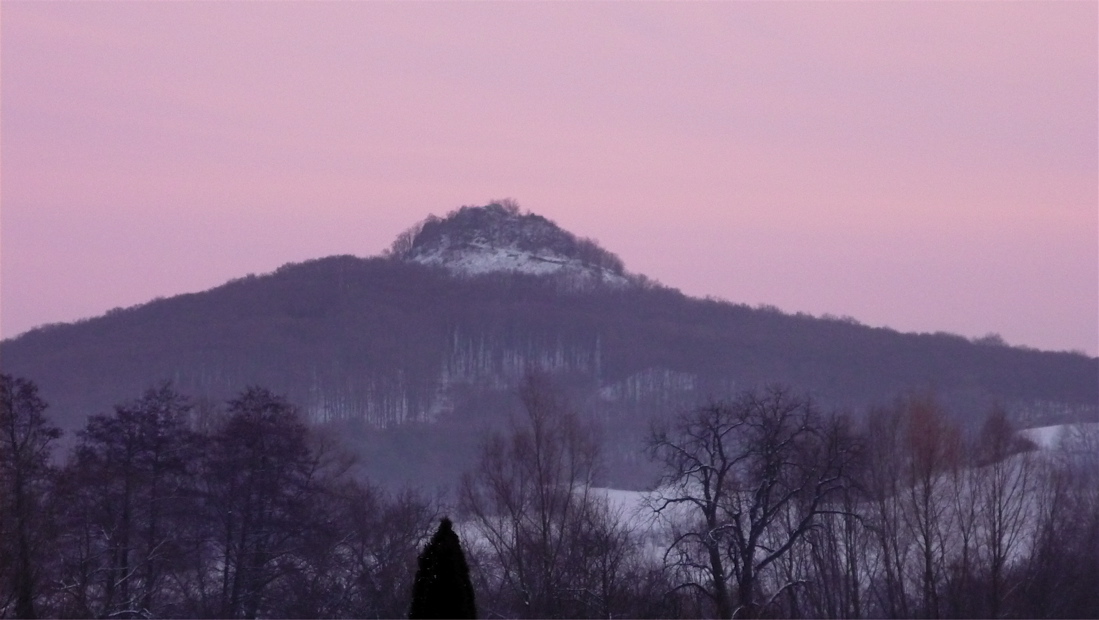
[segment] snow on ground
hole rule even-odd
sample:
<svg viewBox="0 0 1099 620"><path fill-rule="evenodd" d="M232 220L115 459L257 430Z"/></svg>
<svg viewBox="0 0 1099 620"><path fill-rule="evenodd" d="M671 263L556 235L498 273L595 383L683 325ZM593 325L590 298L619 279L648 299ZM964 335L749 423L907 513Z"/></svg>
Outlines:
<svg viewBox="0 0 1099 620"><path fill-rule="evenodd" d="M624 525L638 537L645 553L655 562L663 561L673 521L693 518L697 515L693 506L686 504L671 505L662 515L654 515L653 508L658 502L661 491L636 491L608 488L592 488L587 491L597 499L605 499L612 518ZM1031 458L1038 457L1037 464L1051 459L1067 457L1073 459L1083 457L1093 459L1099 452L1099 423L1083 423L1040 427L1021 430L1020 434L1035 442L1043 451L1012 455L1007 462L1011 476L1027 476L1027 485L1038 484L1038 472L1030 471L1023 467ZM1032 489L1021 496L1008 498L1013 510L1019 510L1024 523L1018 537L1011 543L1008 562L1012 564L1023 560L1030 552L1033 541L1030 537L1034 530L1035 520L1041 518L1043 494ZM949 511L971 505L973 499L975 479L965 478L953 483L946 475L937 482L937 492L943 498L945 510ZM486 547L487 541L475 525L467 522L460 524L465 544ZM958 533L953 531L947 534L951 549L959 546ZM872 571L877 560L869 556L867 565L862 567L861 571ZM866 573L866 581L872 577ZM979 525L977 533L983 531Z"/></svg>
<svg viewBox="0 0 1099 620"><path fill-rule="evenodd" d="M652 511L646 499L650 493L642 491L634 491L605 488L592 488L591 493L597 497L605 498L611 514L633 526L648 526L652 519Z"/></svg>
<svg viewBox="0 0 1099 620"><path fill-rule="evenodd" d="M516 272L534 275L548 275L563 272L586 279L599 280L607 284L622 286L629 283L626 278L613 272L550 252L536 253L514 247L498 247L485 244L468 244L460 248L445 248L415 256L411 261L427 265L440 265L457 274L466 275L478 275L497 272Z"/></svg>
<svg viewBox="0 0 1099 620"><path fill-rule="evenodd" d="M1034 442L1040 449L1053 449L1059 447L1065 439L1081 434L1092 435L1099 433L1099 423L1079 423L1077 424L1064 424L1024 429L1018 432L1026 438Z"/></svg>

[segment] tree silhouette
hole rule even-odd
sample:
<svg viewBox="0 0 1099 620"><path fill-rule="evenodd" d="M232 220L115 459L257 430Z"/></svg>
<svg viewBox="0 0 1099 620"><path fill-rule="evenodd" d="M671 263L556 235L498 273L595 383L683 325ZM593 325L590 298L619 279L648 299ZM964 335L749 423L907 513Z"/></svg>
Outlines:
<svg viewBox="0 0 1099 620"><path fill-rule="evenodd" d="M457 535L453 530L451 520L443 518L437 531L420 556L418 562L419 567L414 582L410 618L476 618L475 598L467 564Z"/></svg>
<svg viewBox="0 0 1099 620"><path fill-rule="evenodd" d="M674 511L676 506L686 506L696 518L675 540L665 557L674 558L685 587L692 587L712 600L718 618L757 618L766 611L766 569L778 562L808 534L819 527L822 515L839 512L832 501L842 491L856 457L856 444L845 417L821 414L809 398L795 395L789 387L773 386L761 391L744 391L735 401L714 403L680 415L663 426L656 427L649 441L649 454L666 469L660 488L649 497L654 512ZM780 577L770 600L797 582ZM735 608L730 579L735 580Z"/></svg>
<svg viewBox="0 0 1099 620"><path fill-rule="evenodd" d="M47 405L38 395L38 386L32 381L4 374L0 378L0 614L4 614L8 601L14 599L14 616L22 618L33 618L38 615L35 609L36 587L40 570L41 554L39 550L44 538L42 507L46 487L52 474L50 463L51 443L60 437L61 431L50 423L44 414Z"/></svg>
<svg viewBox="0 0 1099 620"><path fill-rule="evenodd" d="M163 613L162 601L167 572L178 556L185 524L193 519L196 508L190 462L196 457L197 439L187 428L191 404L167 382L146 391L141 398L116 405L112 414L93 414L83 430L59 481L68 497L59 508L66 530L83 533L84 544L64 544L64 578L68 590L80 604L65 614L111 617L156 616Z"/></svg>

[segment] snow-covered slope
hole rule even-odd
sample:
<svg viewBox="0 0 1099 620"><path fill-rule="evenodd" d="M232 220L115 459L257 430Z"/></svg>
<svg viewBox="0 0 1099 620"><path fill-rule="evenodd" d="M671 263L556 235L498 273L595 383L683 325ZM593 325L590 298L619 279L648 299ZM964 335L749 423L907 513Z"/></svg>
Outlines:
<svg viewBox="0 0 1099 620"><path fill-rule="evenodd" d="M462 207L441 219L431 216L399 236L389 253L396 258L422 264L442 266L455 274L468 276L499 272L515 272L536 275L561 275L576 283L599 283L617 286L628 285L631 281L619 259L590 240L576 237L545 218L531 213L521 214L515 204L494 203L483 207Z"/></svg>
<svg viewBox="0 0 1099 620"><path fill-rule="evenodd" d="M440 265L455 273L466 275L477 275L494 272L508 271L537 275L546 275L562 273L586 279L600 280L610 284L624 285L628 282L626 278L609 270L586 264L573 258L550 252L527 251L513 245L495 246L487 243L469 242L455 246L449 245L443 248L423 252L410 259L414 262L430 265Z"/></svg>
<svg viewBox="0 0 1099 620"><path fill-rule="evenodd" d="M1076 424L1064 424L1024 429L1018 433L1033 442L1040 448L1048 450L1064 447L1074 447L1078 444L1099 441L1099 423L1080 423Z"/></svg>

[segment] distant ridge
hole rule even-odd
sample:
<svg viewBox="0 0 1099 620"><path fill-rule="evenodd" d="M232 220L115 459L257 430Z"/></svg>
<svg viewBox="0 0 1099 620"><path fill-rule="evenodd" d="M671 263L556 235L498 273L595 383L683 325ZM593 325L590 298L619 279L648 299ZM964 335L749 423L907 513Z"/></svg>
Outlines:
<svg viewBox="0 0 1099 620"><path fill-rule="evenodd" d="M523 213L516 202L510 199L490 203L484 206L465 206L450 212L443 219L431 215L399 235L387 253L390 257L419 264L440 266L457 275L470 276L502 272L561 276L578 283L589 282L623 286L639 279L627 274L620 259L590 239L577 237L546 218L529 212Z"/></svg>

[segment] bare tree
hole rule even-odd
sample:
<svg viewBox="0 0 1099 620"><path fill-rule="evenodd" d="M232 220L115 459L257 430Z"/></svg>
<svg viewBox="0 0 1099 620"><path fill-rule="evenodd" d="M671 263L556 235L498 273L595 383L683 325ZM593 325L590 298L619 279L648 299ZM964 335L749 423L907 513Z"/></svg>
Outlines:
<svg viewBox="0 0 1099 620"><path fill-rule="evenodd" d="M655 429L649 441L649 448L652 458L661 462L665 469L661 487L651 498L654 510L659 514L681 505L687 506L686 514L686 523L678 513L672 518L674 539L665 554L681 583L677 586L694 588L708 597L715 607L717 616L724 619L733 616L728 584L728 569L721 536L726 516L723 511L726 495L734 493L733 480L736 455L726 448L734 442L731 436L739 429L739 422L727 405L715 403L679 417L669 426ZM701 558L695 549L702 551Z"/></svg>
<svg viewBox="0 0 1099 620"><path fill-rule="evenodd" d="M1036 510L1033 541L1024 562L1013 571L1019 581L1019 595L1013 598L1013 613L1025 617L1099 617L1099 590L1094 585L1099 582L1099 428L1079 426L1066 428L1058 445L1042 458L1036 470L1040 483L1034 485L1034 499L1032 505Z"/></svg>
<svg viewBox="0 0 1099 620"><path fill-rule="evenodd" d="M794 595L798 589L789 589L791 600L787 610L789 616L806 615L812 617L847 618L863 617L866 612L865 589L865 578L872 566L872 532L866 525L865 510L867 495L857 480L866 470L863 446L860 441L858 463L854 479L849 478L838 493L829 502L837 509L821 515L818 526L806 534L805 543L792 548L783 564L788 567L787 582L803 579L811 584L804 589L804 609L797 607Z"/></svg>
<svg viewBox="0 0 1099 620"><path fill-rule="evenodd" d="M904 517L906 525L914 536L920 563L919 568L923 613L927 617L940 617L940 592L946 560L946 530L949 526L949 503L944 496L948 491L945 474L958 465L960 457L960 432L947 418L944 412L930 396L913 396L903 401L905 462Z"/></svg>
<svg viewBox="0 0 1099 620"><path fill-rule="evenodd" d="M1034 483L1033 456L1015 431L1002 408L996 407L990 412L981 429L978 446L979 466L976 493L983 541L982 550L988 569L988 617L997 618L1002 615L1005 599L1005 575L1007 563L1025 535L1029 521L1028 499Z"/></svg>
<svg viewBox="0 0 1099 620"><path fill-rule="evenodd" d="M220 567L220 608L217 613L223 617L256 617L265 607L269 587L286 572L294 551L298 550L312 525L312 505L321 484L322 461L311 451L307 430L292 404L263 388L251 387L229 403L229 417L214 439L211 456L207 460L206 495L218 535L214 541L219 555L214 564Z"/></svg>
<svg viewBox="0 0 1099 620"><path fill-rule="evenodd" d="M956 563L972 564L972 557L966 557L976 549L975 509L972 505L971 473L965 470L960 432L930 395L908 395L897 400L892 407L872 411L868 419L866 485L870 500L868 526L874 534L878 558L874 564L871 590L883 615L894 617L939 617L944 611L943 595L965 580L961 573L949 574L952 561L956 570L971 571Z"/></svg>
<svg viewBox="0 0 1099 620"><path fill-rule="evenodd" d="M410 490L391 495L360 483L348 483L339 490L341 513L337 521L341 526L341 536L332 555L337 561L333 571L346 585L344 589L347 602L341 613L355 617L396 617L405 615L412 588L417 555L430 536L438 515L438 509L430 502Z"/></svg>
<svg viewBox="0 0 1099 620"><path fill-rule="evenodd" d="M962 440L967 457L955 459L947 473L947 501L949 505L951 518L949 546L954 549L949 558L944 587L946 601L943 608L950 617L974 617L982 614L979 597L973 595L979 586L979 548L981 511L978 496L982 473L979 459L973 456L980 448L971 441Z"/></svg>
<svg viewBox="0 0 1099 620"><path fill-rule="evenodd" d="M166 383L148 391L139 399L116 406L113 413L91 416L63 476L62 487L68 497L61 508L66 529L60 577L65 586L67 613L117 617L160 615L165 611L159 605L166 571L179 553L180 520L191 518L196 509L188 467L196 455L194 437L187 428L188 402Z"/></svg>
<svg viewBox="0 0 1099 620"><path fill-rule="evenodd" d="M868 415L866 447L867 465L861 473L870 499L868 525L872 532L878 550L871 590L880 613L888 617L912 617L906 567L909 562L909 538L902 519L903 510L903 412L900 407L873 409Z"/></svg>
<svg viewBox="0 0 1099 620"><path fill-rule="evenodd" d="M406 258L411 251L415 246L417 238L425 226L438 221L437 217L431 215L425 219L416 223L407 229L398 234L391 246L383 252L383 256L394 259L399 259Z"/></svg>
<svg viewBox="0 0 1099 620"><path fill-rule="evenodd" d="M478 534L465 540L482 540L487 552L471 551L482 578L489 586L480 598L484 612L527 617L584 617L605 606L606 596L614 589L623 538L606 511L605 499L596 496L591 487L598 465L598 446L591 428L584 426L543 377L528 374L519 391L526 417L509 435L494 434L485 443L477 469L464 478L460 491L460 508L471 520Z"/></svg>
<svg viewBox="0 0 1099 620"><path fill-rule="evenodd" d="M705 593L712 600L718 617L751 617L763 612L769 601L761 600L761 576L776 560L780 559L816 525L821 514L838 510L828 500L842 488L847 470L854 457L854 440L839 418L823 416L808 398L793 395L788 388L772 387L761 392L747 391L730 403L715 403L677 417L670 426L655 429L649 442L650 454L666 468L661 487L650 498L657 513L685 505L689 520L670 544L668 555L680 571L683 587L692 587ZM770 594L772 601L795 582L779 584ZM736 604L734 609L727 581L731 576L736 582Z"/></svg>
<svg viewBox="0 0 1099 620"><path fill-rule="evenodd" d="M43 502L51 474L50 457L53 442L60 437L61 431L48 422L44 414L47 405L38 395L38 388L32 381L0 374L0 495L0 578L6 582L0 585L0 614L14 602L12 611L16 617L36 618L36 589L40 567L39 548L44 541Z"/></svg>

